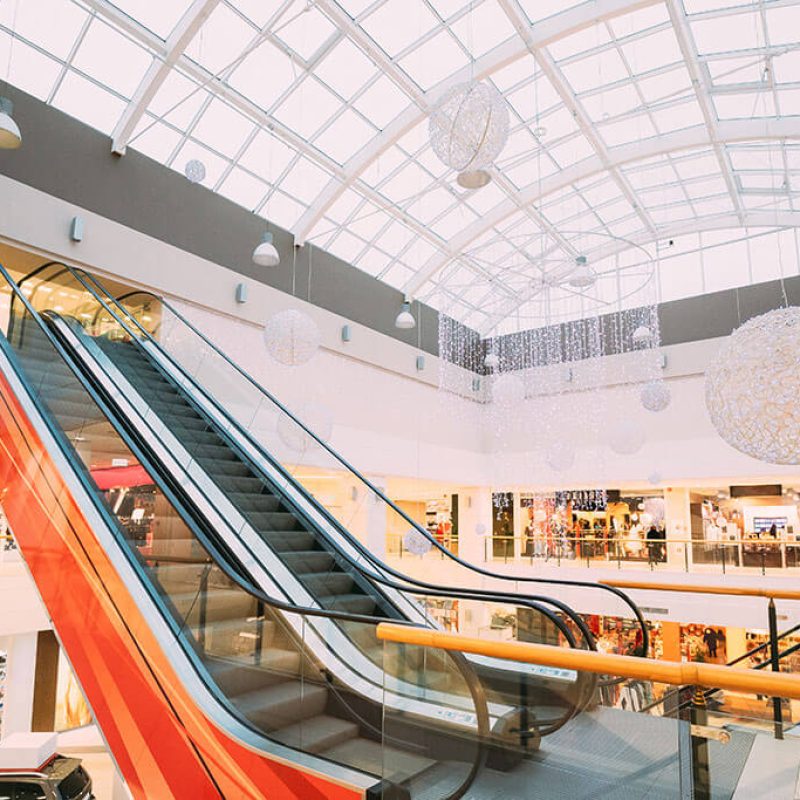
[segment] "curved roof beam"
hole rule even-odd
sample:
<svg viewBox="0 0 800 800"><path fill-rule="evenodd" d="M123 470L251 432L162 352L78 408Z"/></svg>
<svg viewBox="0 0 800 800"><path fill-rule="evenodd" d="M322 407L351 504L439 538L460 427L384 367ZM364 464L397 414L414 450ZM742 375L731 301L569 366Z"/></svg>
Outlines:
<svg viewBox="0 0 800 800"><path fill-rule="evenodd" d="M547 195L607 170L606 164L595 154L520 191L514 201L504 200L450 240L449 247L451 253L463 253L473 241L519 210L519 206L535 203ZM707 128L705 124L609 149L610 162L614 167L676 151L712 145ZM790 139L800 139L800 126L795 118L753 118L717 122L717 140L720 144L744 141L760 141ZM402 289L406 294L412 296L456 256L432 256Z"/></svg>
<svg viewBox="0 0 800 800"><path fill-rule="evenodd" d="M302 244L326 212L347 189L353 185L367 168L425 117L441 96L454 85L473 79L480 80L528 55L531 47L539 47L590 26L601 20L611 18L655 4L661 0L595 0L559 13L532 26L526 22L528 29L525 40L515 37L498 46L438 84L427 92L421 94L382 131L344 165L342 178L333 177L322 190L312 206L302 216L292 230L297 244ZM364 37L373 49L366 34L350 22L345 27L345 32L361 49L365 48ZM317 4L326 10L331 4L323 0ZM339 26L339 13L331 18Z"/></svg>
<svg viewBox="0 0 800 800"><path fill-rule="evenodd" d="M731 228L760 228L783 229L800 227L800 211L750 210L740 214L738 211L675 223L667 230L657 231L655 237L646 230L630 237L629 242L643 246L666 236L678 236ZM501 311L495 311L477 331L482 338L491 336L496 326L537 295L538 288L533 287L510 298ZM601 258L607 258L628 249L623 243L617 247L604 249Z"/></svg>
<svg viewBox="0 0 800 800"><path fill-rule="evenodd" d="M130 139L146 110L179 59L207 19L219 4L221 0L194 0L178 22L167 40L162 57L156 56L145 74L112 133L112 152L123 156Z"/></svg>

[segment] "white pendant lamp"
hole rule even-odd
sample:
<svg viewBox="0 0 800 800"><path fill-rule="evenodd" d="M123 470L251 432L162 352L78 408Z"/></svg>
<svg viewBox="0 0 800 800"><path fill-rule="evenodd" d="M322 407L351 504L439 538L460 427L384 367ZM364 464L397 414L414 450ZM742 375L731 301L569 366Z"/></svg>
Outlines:
<svg viewBox="0 0 800 800"><path fill-rule="evenodd" d="M486 356L484 360L484 366L488 369L494 369L500 366L500 360L499 355L493 352L489 352Z"/></svg>
<svg viewBox="0 0 800 800"><path fill-rule="evenodd" d="M268 232L264 234L261 242L255 249L253 253L252 259L255 264L265 267L277 267L280 263L280 256L273 242L273 234Z"/></svg>
<svg viewBox="0 0 800 800"><path fill-rule="evenodd" d="M568 282L571 287L579 289L584 289L592 287L597 282L597 273L589 266L585 256L578 256L576 259L576 264L575 268L568 278Z"/></svg>
<svg viewBox="0 0 800 800"><path fill-rule="evenodd" d="M13 104L11 100L5 97L0 97L0 149L16 149L21 146L22 140L20 129L12 117L13 109Z"/></svg>
<svg viewBox="0 0 800 800"><path fill-rule="evenodd" d="M396 328L405 330L412 329L416 326L416 321L410 310L410 300L405 300L399 313L396 318L395 323Z"/></svg>

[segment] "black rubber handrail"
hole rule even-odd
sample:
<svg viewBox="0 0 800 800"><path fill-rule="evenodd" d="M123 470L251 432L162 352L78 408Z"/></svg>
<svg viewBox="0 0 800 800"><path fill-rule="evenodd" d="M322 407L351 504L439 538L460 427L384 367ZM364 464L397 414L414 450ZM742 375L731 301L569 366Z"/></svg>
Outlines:
<svg viewBox="0 0 800 800"><path fill-rule="evenodd" d="M0 335L0 346L12 364L19 379L48 429L60 446L64 455L73 466L80 481L97 510L108 526L160 614L167 622L200 679L218 703L241 724L259 736L269 739L269 734L256 727L233 706L211 678L195 651L182 636L186 620L178 628L176 616L169 611L161 594L155 590L152 580L131 548L116 519L101 500L88 472L37 393L31 389L24 370L16 353L7 340ZM231 567L193 518L182 509L169 488L158 481L158 486L208 553L214 556L214 562L229 579L265 606L294 614L375 625L385 622L387 618L299 606L269 596ZM60 358L65 362L83 388L153 479L157 482L159 471L154 469L131 435L112 422L114 418L104 401L80 372L75 368L62 345L10 276L1 263L0 273L23 304L30 318L36 323ZM458 800L469 788L486 761L486 743L490 737L488 705L484 688L463 654L455 654L454 662L470 692L476 716L478 750L469 774L455 792L448 795L449 800ZM66 509L61 508L71 528ZM406 620L400 624L414 625Z"/></svg>

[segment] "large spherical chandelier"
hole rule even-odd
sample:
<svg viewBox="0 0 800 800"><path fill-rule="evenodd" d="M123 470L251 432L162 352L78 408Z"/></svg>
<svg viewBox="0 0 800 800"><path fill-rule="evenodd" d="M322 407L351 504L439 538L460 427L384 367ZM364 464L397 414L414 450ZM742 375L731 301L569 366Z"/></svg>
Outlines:
<svg viewBox="0 0 800 800"><path fill-rule="evenodd" d="M722 438L734 448L763 462L792 465L800 464L800 306L775 310L751 319L734 331L706 372L705 393L706 405L715 428Z"/></svg>
<svg viewBox="0 0 800 800"><path fill-rule="evenodd" d="M635 420L627 419L622 419L611 426L609 440L610 447L617 455L632 455L638 452L643 447L646 437L645 429Z"/></svg>
<svg viewBox="0 0 800 800"><path fill-rule="evenodd" d="M271 317L267 322L264 329L264 337L267 349L271 356L280 363L287 365L294 366L306 363L315 355L320 345L321 335L318 325L307 315L292 308L278 313Z"/></svg>
<svg viewBox="0 0 800 800"><path fill-rule="evenodd" d="M478 188L486 184L490 179L486 169L502 151L508 139L509 125L509 113L507 104L502 96L490 83L468 82L456 86L446 93L431 115L429 122L429 132L432 148L442 162L458 172L458 183L466 188Z"/></svg>

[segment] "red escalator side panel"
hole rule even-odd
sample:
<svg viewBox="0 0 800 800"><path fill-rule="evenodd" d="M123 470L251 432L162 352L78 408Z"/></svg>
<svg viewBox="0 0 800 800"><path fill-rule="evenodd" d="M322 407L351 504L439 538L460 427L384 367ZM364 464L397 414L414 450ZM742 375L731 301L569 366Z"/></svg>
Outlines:
<svg viewBox="0 0 800 800"><path fill-rule="evenodd" d="M227 736L201 712L173 669L126 586L120 578L5 379L0 374L0 497L10 524L59 637L124 778L136 800L203 800L207 798L301 800L356 800L362 793L257 753Z"/></svg>

